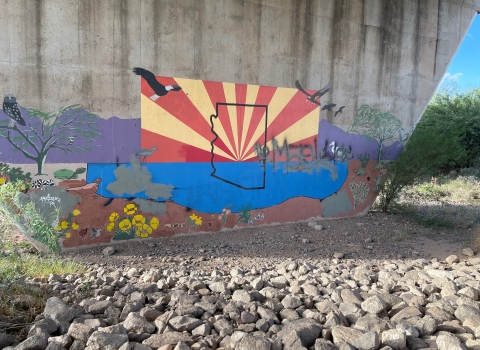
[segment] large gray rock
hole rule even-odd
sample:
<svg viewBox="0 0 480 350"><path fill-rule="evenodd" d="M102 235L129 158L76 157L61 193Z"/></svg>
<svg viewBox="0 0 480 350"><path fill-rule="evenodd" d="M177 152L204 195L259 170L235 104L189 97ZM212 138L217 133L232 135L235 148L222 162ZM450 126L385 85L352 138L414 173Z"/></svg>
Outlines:
<svg viewBox="0 0 480 350"><path fill-rule="evenodd" d="M72 344L73 340L69 335L65 334L63 335L58 336L54 337L50 337L48 340L49 345L50 344L52 343L56 343L60 345L61 347L66 348L70 348L70 347Z"/></svg>
<svg viewBox="0 0 480 350"><path fill-rule="evenodd" d="M359 338L364 334L362 331L353 328L342 326L336 326L332 328L332 332L333 340L335 344L346 342L351 344L352 343Z"/></svg>
<svg viewBox="0 0 480 350"><path fill-rule="evenodd" d="M44 328L47 333L51 334L55 332L57 330L58 326L56 322L49 318L45 318L45 319L35 322L35 327Z"/></svg>
<svg viewBox="0 0 480 350"><path fill-rule="evenodd" d="M168 323L173 329L179 332L187 331L189 332L199 326L203 323L201 320L191 317L185 316L178 316L170 319Z"/></svg>
<svg viewBox="0 0 480 350"><path fill-rule="evenodd" d="M213 292L217 293L221 293L225 291L227 288L227 283L223 282L215 282L209 285L209 289Z"/></svg>
<svg viewBox="0 0 480 350"><path fill-rule="evenodd" d="M360 305L361 304L363 300L359 293L355 291L353 291L349 289L342 289L341 292L341 297L343 301L344 302L348 303L352 303Z"/></svg>
<svg viewBox="0 0 480 350"><path fill-rule="evenodd" d="M352 345L356 348L360 350L378 349L380 344L380 340L379 335L377 332L367 332L352 342Z"/></svg>
<svg viewBox="0 0 480 350"><path fill-rule="evenodd" d="M236 346L235 349L238 350L271 350L272 343L268 340L268 338L255 335L251 335L249 334L245 336L244 336Z"/></svg>
<svg viewBox="0 0 480 350"><path fill-rule="evenodd" d="M329 341L322 338L318 338L320 339L316 339L314 350L338 350L338 348L336 345Z"/></svg>
<svg viewBox="0 0 480 350"><path fill-rule="evenodd" d="M86 344L89 349L94 350L117 350L124 344L129 341L127 335L108 333L100 331L95 331L88 340Z"/></svg>
<svg viewBox="0 0 480 350"><path fill-rule="evenodd" d="M455 317L461 321L465 321L468 317L473 317L477 316L480 317L480 309L476 308L472 306L463 304L459 306L455 312Z"/></svg>
<svg viewBox="0 0 480 350"><path fill-rule="evenodd" d="M101 314L105 312L111 305L112 307L112 302L109 300L101 300L103 301L98 301L94 303L89 306L88 311L89 312L92 314Z"/></svg>
<svg viewBox="0 0 480 350"><path fill-rule="evenodd" d="M63 301L56 297L52 297L47 300L44 310L43 315L44 313L45 318L49 318L58 323L61 322L70 322L74 318L75 314L74 309L66 305Z"/></svg>
<svg viewBox="0 0 480 350"><path fill-rule="evenodd" d="M455 335L448 333L446 334L442 334L437 336L436 340L436 344L439 350L464 350L464 347L462 347L461 342Z"/></svg>
<svg viewBox="0 0 480 350"><path fill-rule="evenodd" d="M47 346L47 341L48 340L43 337L39 336L33 336L28 338L15 347L15 350L44 350Z"/></svg>
<svg viewBox="0 0 480 350"><path fill-rule="evenodd" d="M237 289L239 290L235 290L232 296L232 300L239 301L246 303L248 303L252 301L252 299L250 294L248 291L241 289Z"/></svg>
<svg viewBox="0 0 480 350"><path fill-rule="evenodd" d="M381 335L381 344L384 346L389 346L393 348L394 349L404 349L406 346L406 334L404 330L400 329L389 329L391 330L384 331Z"/></svg>
<svg viewBox="0 0 480 350"><path fill-rule="evenodd" d="M381 299L377 296L373 296L366 299L366 300L361 303L361 308L366 312L374 314L378 314L386 309L386 303Z"/></svg>
<svg viewBox="0 0 480 350"><path fill-rule="evenodd" d="M303 305L303 303L300 299L295 297L290 294L284 297L281 303L287 309L295 309Z"/></svg>
<svg viewBox="0 0 480 350"><path fill-rule="evenodd" d="M79 323L78 323L71 326L69 328L67 334L72 338L75 340L79 340L85 342L89 339L90 335L95 331L92 328L85 324Z"/></svg>
<svg viewBox="0 0 480 350"><path fill-rule="evenodd" d="M137 313L130 313L124 321L123 325L127 332L139 334L146 333L152 334L155 330L155 326Z"/></svg>
<svg viewBox="0 0 480 350"><path fill-rule="evenodd" d="M421 336L432 335L436 330L438 325L438 321L432 317L428 315L427 315L422 318L415 322L414 321L414 326L418 331L420 335Z"/></svg>
<svg viewBox="0 0 480 350"><path fill-rule="evenodd" d="M190 346L194 343L189 335L185 333L172 332L168 332L163 334L155 334L150 337L142 342L143 345L149 346L154 349L157 349L165 345L175 345L180 342L183 342Z"/></svg>
<svg viewBox="0 0 480 350"><path fill-rule="evenodd" d="M3 333L5 332L0 332L0 349L2 349L7 346L11 344L16 340L15 336L9 334Z"/></svg>
<svg viewBox="0 0 480 350"><path fill-rule="evenodd" d="M319 337L322 330L322 325L319 323L307 318L296 320L285 323L282 330L278 334L278 338L281 339L284 344L291 344L294 343L286 339L292 337L292 333L296 335L301 340L301 344L305 347L309 347L315 345L315 340Z"/></svg>
<svg viewBox="0 0 480 350"><path fill-rule="evenodd" d="M260 306L259 306L257 310L257 312L262 319L270 320L275 323L279 324L280 322L279 318L278 317L274 311L266 307Z"/></svg>
<svg viewBox="0 0 480 350"><path fill-rule="evenodd" d="M47 347L46 346L45 350L66 350L66 348L62 347L60 344L56 343L49 343Z"/></svg>

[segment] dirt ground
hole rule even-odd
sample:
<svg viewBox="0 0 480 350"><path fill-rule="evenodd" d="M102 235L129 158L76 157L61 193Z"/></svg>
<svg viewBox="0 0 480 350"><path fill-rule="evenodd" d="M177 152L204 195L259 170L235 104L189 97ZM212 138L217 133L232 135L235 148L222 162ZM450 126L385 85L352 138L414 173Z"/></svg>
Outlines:
<svg viewBox="0 0 480 350"><path fill-rule="evenodd" d="M219 266L235 264L247 268L266 263L276 263L287 258L313 260L333 258L334 253L343 253L345 259L366 260L434 258L443 259L455 253L460 259L468 258L462 254L462 249L468 247L472 248L476 233L475 229L462 230L446 229L442 231L424 228L405 216L375 212L371 212L364 217L319 221L324 229L316 230L305 222L274 226L257 226L249 228L193 235L181 235L169 238L153 240L124 242L113 246L117 251L111 256L103 256L102 251L105 247L91 248L61 254L66 258L70 258L92 264L98 263L116 267L133 266L147 268L158 266L163 263L190 264L207 269Z"/></svg>

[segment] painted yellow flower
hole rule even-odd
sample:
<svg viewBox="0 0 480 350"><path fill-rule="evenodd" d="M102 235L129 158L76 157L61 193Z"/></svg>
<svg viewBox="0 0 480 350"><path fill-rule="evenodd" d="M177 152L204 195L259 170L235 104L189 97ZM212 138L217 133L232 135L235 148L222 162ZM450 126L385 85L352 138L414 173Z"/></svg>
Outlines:
<svg viewBox="0 0 480 350"><path fill-rule="evenodd" d="M189 218L193 221L195 221L198 217L194 214L192 214L192 216L191 214Z"/></svg>
<svg viewBox="0 0 480 350"><path fill-rule="evenodd" d="M2 177L0 177L0 185L4 184L6 182L6 178Z"/></svg>
<svg viewBox="0 0 480 350"><path fill-rule="evenodd" d="M72 229L76 229L75 230L79 228L79 225L76 223L72 223Z"/></svg>
<svg viewBox="0 0 480 350"><path fill-rule="evenodd" d="M148 238L149 236L149 234L144 231L141 235L140 237L143 238Z"/></svg>
<svg viewBox="0 0 480 350"><path fill-rule="evenodd" d="M131 220L125 219L119 223L119 228L121 231L125 231L129 230L132 226L132 225L130 221Z"/></svg>
<svg viewBox="0 0 480 350"><path fill-rule="evenodd" d="M65 238L70 238L71 236L70 232L69 232L68 233L67 232L65 236L67 237Z"/></svg>
<svg viewBox="0 0 480 350"><path fill-rule="evenodd" d="M75 216L77 216L81 214L80 210L76 209L74 210L73 210L72 214Z"/></svg>
<svg viewBox="0 0 480 350"><path fill-rule="evenodd" d="M159 224L159 220L155 217L151 219L150 224L151 228L156 230L158 228Z"/></svg>
<svg viewBox="0 0 480 350"><path fill-rule="evenodd" d="M56 230L58 231L62 229L61 225L60 224L56 226L55 229Z"/></svg>
<svg viewBox="0 0 480 350"><path fill-rule="evenodd" d="M147 224L143 224L143 228L142 226L143 231L148 232L146 233L151 234L153 232L152 228L148 225Z"/></svg>
<svg viewBox="0 0 480 350"><path fill-rule="evenodd" d="M146 219L145 218L143 215L139 214L138 214L133 217L132 222L133 225L140 225L144 224Z"/></svg>
<svg viewBox="0 0 480 350"><path fill-rule="evenodd" d="M202 220L201 217L197 217L195 220L195 224L199 226L202 224Z"/></svg>
<svg viewBox="0 0 480 350"><path fill-rule="evenodd" d="M62 221L60 225L62 229L64 229L68 228L69 224L67 221Z"/></svg>
<svg viewBox="0 0 480 350"><path fill-rule="evenodd" d="M133 215L137 210L136 204L130 203L124 207L124 213L126 213L128 215Z"/></svg>
<svg viewBox="0 0 480 350"><path fill-rule="evenodd" d="M116 221L117 219L118 221L119 215L119 214L115 212L113 212L109 217L109 221L112 222Z"/></svg>
<svg viewBox="0 0 480 350"><path fill-rule="evenodd" d="M113 231L115 227L115 223L113 222L112 222L106 227L108 228L106 228L108 232L112 232Z"/></svg>

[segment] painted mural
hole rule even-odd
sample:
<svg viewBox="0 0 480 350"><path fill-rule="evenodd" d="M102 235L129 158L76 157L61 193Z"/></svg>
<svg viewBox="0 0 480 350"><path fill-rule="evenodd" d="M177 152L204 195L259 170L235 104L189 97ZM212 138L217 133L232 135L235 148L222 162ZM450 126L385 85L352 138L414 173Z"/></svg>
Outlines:
<svg viewBox="0 0 480 350"><path fill-rule="evenodd" d="M399 118L363 104L357 111L350 111L347 104L328 100L329 92L335 84L330 82L318 91L304 89L298 80L293 88L274 87L157 76L144 68L137 67L132 70L139 78L140 119L126 119L114 116L106 120L75 104L50 113L31 108L23 108L15 96L6 94L0 118L0 184L21 180L26 188L11 205L20 211L33 208L43 226L35 228L30 221L19 222L19 226L28 236L54 251L77 247L137 239L141 240L175 235L302 220L360 215L366 212L374 201L376 189L385 170L384 162L397 157L406 139ZM355 113L355 120L347 132L326 121L347 113Z"/></svg>

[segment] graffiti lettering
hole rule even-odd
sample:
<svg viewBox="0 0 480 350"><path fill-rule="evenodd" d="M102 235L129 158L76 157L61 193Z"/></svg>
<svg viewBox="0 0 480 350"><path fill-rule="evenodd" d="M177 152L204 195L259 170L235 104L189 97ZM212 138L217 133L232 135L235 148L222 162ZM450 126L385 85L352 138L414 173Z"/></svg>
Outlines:
<svg viewBox="0 0 480 350"><path fill-rule="evenodd" d="M51 206L55 206L55 205L56 202L60 203L60 201L61 201L59 197L52 196L49 194L46 195L48 196L42 196L40 197L40 201L41 201L43 205L48 204Z"/></svg>
<svg viewBox="0 0 480 350"><path fill-rule="evenodd" d="M316 139L313 144L297 145L290 145L285 139L282 146L274 137L272 140L272 151L266 145L262 147L259 143L255 145L256 154L261 167L266 168L266 163L270 163L273 167L273 171L277 171L283 166L284 172L305 172L312 174L313 170L320 171L322 168L330 171L334 180L337 176L335 165L330 162L326 155L327 151L326 146L323 150L318 151ZM336 148L336 155L333 160L348 159L354 158L350 148Z"/></svg>
<svg viewBox="0 0 480 350"><path fill-rule="evenodd" d="M174 228L185 227L188 225L185 223L175 223L171 224L165 224L164 227L169 228Z"/></svg>

